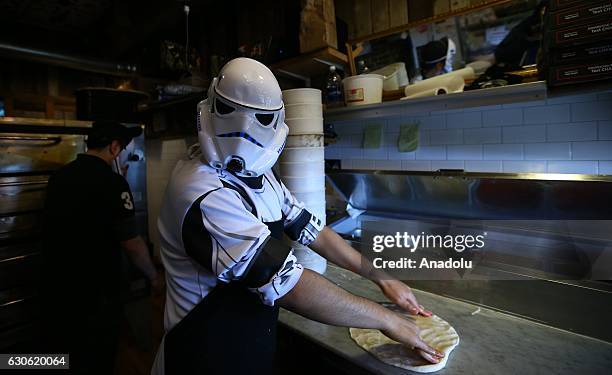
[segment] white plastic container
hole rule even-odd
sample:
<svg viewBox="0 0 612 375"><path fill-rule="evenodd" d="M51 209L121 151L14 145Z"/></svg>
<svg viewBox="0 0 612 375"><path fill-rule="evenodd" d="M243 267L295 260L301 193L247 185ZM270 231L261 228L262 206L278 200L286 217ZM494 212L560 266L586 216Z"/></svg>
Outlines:
<svg viewBox="0 0 612 375"><path fill-rule="evenodd" d="M285 90L282 92L283 98L284 105L301 103L318 104L322 104L322 99L321 90L310 88L300 88L296 89Z"/></svg>
<svg viewBox="0 0 612 375"><path fill-rule="evenodd" d="M284 176L282 180L286 187L292 192L310 192L317 191L321 190L324 186L325 182L325 178L324 174L319 176L305 177L290 177Z"/></svg>
<svg viewBox="0 0 612 375"><path fill-rule="evenodd" d="M323 189L318 191L299 193L294 193L295 198L301 202L315 202L319 201L324 203L325 201L325 190Z"/></svg>
<svg viewBox="0 0 612 375"><path fill-rule="evenodd" d="M322 118L322 103L300 103L298 104L285 104L285 119L300 118Z"/></svg>
<svg viewBox="0 0 612 375"><path fill-rule="evenodd" d="M383 87L383 91L394 91L406 86L409 82L404 62L400 62L392 64L386 66L371 73L379 74L384 76Z"/></svg>
<svg viewBox="0 0 612 375"><path fill-rule="evenodd" d="M318 118L299 118L285 119L285 122L289 128L289 134L292 135L317 134L323 134L323 117Z"/></svg>
<svg viewBox="0 0 612 375"><path fill-rule="evenodd" d="M286 142L286 147L324 147L324 136L321 134L308 134L306 135L288 135Z"/></svg>
<svg viewBox="0 0 612 375"><path fill-rule="evenodd" d="M283 177L303 177L320 176L325 174L323 161L301 162L284 162L280 161L279 164L279 168L280 172Z"/></svg>
<svg viewBox="0 0 612 375"><path fill-rule="evenodd" d="M301 162L320 161L324 161L324 147L286 147L281 154L279 158L280 162Z"/></svg>
<svg viewBox="0 0 612 375"><path fill-rule="evenodd" d="M309 208L319 208L322 210L318 212L324 212L325 208L325 199L324 197L322 198L316 198L301 200L304 205ZM300 193L303 194L308 194L306 193ZM295 193L293 194L297 194L299 193Z"/></svg>
<svg viewBox="0 0 612 375"><path fill-rule="evenodd" d="M347 106L353 106L380 103L382 102L383 81L384 77L379 74L363 74L360 75L348 77L343 80L345 99Z"/></svg>

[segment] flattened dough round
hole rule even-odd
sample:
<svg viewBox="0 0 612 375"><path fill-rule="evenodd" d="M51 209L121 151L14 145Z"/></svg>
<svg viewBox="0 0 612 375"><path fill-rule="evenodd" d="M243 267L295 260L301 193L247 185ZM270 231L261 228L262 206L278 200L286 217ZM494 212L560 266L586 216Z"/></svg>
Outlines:
<svg viewBox="0 0 612 375"><path fill-rule="evenodd" d="M445 354L444 358L437 364L433 364L425 360L416 352L382 334L379 330L369 329L350 328L350 334L352 339L361 347L376 357L383 362L397 367L420 373L428 373L438 371L445 367L451 352L459 343L459 337L455 329L447 322L435 315L427 318L420 316L416 317L400 312L398 307L394 306L386 306L406 317L407 319L416 320L416 324L420 329L420 336L424 342Z"/></svg>

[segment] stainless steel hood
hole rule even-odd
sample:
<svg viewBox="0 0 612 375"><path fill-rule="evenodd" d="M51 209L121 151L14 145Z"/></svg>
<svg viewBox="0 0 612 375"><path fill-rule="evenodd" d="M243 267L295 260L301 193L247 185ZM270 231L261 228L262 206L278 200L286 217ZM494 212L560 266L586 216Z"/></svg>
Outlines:
<svg viewBox="0 0 612 375"><path fill-rule="evenodd" d="M486 232L494 246L474 255L481 257L481 273L464 274L452 279L419 279L414 275L405 280L413 287L530 319L545 324L612 342L612 326L606 323L612 313L612 281L593 278L592 267L596 266L610 274L612 267L612 182L611 176L530 174L524 175L469 173L455 171L433 172L408 172L327 170L328 183L345 199L350 214L330 225L365 255L372 252L372 234L391 234L404 231L432 233L463 233ZM441 257L449 253L440 250ZM592 260L599 260L599 266Z"/></svg>

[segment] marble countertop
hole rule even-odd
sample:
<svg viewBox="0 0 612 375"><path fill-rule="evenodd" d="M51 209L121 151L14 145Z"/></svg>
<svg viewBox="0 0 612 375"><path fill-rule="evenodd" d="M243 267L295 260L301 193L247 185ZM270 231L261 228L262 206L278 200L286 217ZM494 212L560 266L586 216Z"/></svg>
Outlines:
<svg viewBox="0 0 612 375"><path fill-rule="evenodd" d="M414 289L416 296L421 304L449 322L458 332L461 340L459 345L451 354L446 367L437 374L610 374L612 367L612 344L554 328L524 319L481 307L477 314L471 315L477 310L478 306ZM347 328L331 326L312 321L285 310L281 310L280 323L301 334L317 344L350 361L368 371L378 374L404 374L408 371L382 363L355 344L349 336ZM325 275L329 280L353 293L378 301L387 300L374 284L353 273L329 264Z"/></svg>

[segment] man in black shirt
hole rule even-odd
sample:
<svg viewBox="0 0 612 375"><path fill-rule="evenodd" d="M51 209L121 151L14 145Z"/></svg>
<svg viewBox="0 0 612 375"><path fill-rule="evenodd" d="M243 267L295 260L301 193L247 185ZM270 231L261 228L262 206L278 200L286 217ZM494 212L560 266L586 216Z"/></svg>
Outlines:
<svg viewBox="0 0 612 375"><path fill-rule="evenodd" d="M72 373L95 374L112 374L118 336L121 312L120 293L121 269L121 250L125 252L132 263L144 273L155 287L159 282L158 275L149 255L147 246L137 231L132 193L126 180L112 170L111 164L134 137L142 133L141 127L128 128L118 123L104 123L96 122L87 140L88 151L56 172L49 180L46 199L43 247L43 269L42 292L45 341L50 352L70 354L70 365Z"/></svg>

